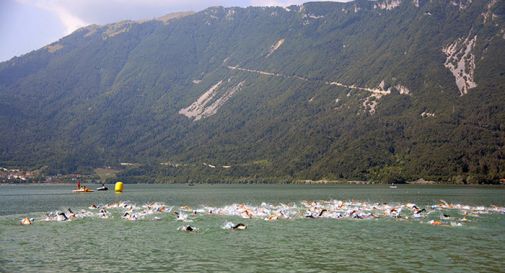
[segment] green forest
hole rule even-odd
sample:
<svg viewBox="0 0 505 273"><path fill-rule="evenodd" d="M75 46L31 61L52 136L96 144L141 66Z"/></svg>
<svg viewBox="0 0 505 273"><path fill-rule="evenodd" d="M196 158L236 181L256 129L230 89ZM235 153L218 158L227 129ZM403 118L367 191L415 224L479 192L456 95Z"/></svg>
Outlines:
<svg viewBox="0 0 505 273"><path fill-rule="evenodd" d="M143 22L125 21L109 25L84 27L48 46L0 64L0 166L36 169L43 167L46 175L77 173L94 174L96 168L110 167L119 171L116 178L129 183L294 183L304 180L329 181L365 180L380 183L401 183L422 179L445 183L498 183L505 175L505 1L463 0L459 7L446 0L424 1L406 1L391 9L382 9L373 1L358 0L349 3L317 2L287 7L211 8L195 13L175 16L169 21L152 20ZM464 93L448 67L465 64L463 81L476 83Z"/></svg>

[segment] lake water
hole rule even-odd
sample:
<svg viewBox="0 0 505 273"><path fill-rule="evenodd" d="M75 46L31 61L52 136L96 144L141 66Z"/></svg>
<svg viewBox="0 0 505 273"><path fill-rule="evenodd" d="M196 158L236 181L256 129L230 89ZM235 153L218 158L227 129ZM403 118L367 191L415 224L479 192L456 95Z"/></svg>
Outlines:
<svg viewBox="0 0 505 273"><path fill-rule="evenodd" d="M0 185L0 272L286 272L477 272L505 272L505 213L500 208L505 207L505 187L427 186L401 185L395 190L383 185L197 185L193 187L185 185L125 185L125 193L118 195L113 192L71 193L74 185ZM381 216L369 219L327 218L312 219L304 217L303 200L320 200L321 204L325 201L340 200L350 202L387 203L402 207L411 202L430 211L423 217L415 220L405 209L399 218ZM91 216L63 222L43 220L47 212L67 210L97 212L87 208L91 204L109 204L125 200L140 207L146 203L161 202L173 210L131 221L121 218L124 211L112 211L108 219ZM300 210L300 214L290 218L268 221L255 217L248 219L232 215L216 215L203 212L210 207L215 208L215 212L230 205L242 203L251 208L280 204ZM464 222L461 209L438 209L432 206L441 203L440 198L451 204L469 205L473 210L483 209L467 216ZM181 210L180 206L190 206L192 210L202 209L195 215L189 215L190 223L178 222L173 212ZM247 224L247 230L226 230L221 227L228 221ZM198 232L183 232L176 230L185 224L198 228ZM443 220L441 225L432 225L429 221L438 221L441 214L449 214L449 220ZM19 225L22 217L31 217L35 219L32 225Z"/></svg>

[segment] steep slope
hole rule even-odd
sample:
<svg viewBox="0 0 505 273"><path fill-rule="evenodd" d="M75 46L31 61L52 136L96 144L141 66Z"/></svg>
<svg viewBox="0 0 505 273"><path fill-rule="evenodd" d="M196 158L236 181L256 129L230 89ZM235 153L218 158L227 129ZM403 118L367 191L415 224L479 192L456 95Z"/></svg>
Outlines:
<svg viewBox="0 0 505 273"><path fill-rule="evenodd" d="M192 177L200 175L208 177L287 177L317 179L353 178L406 179L426 178L463 180L467 181L494 179L505 176L505 112L501 102L505 100L505 4L499 1L470 0L434 1L389 0L381 1L360 0L348 3L315 2L299 6L259 8L211 8L195 14L185 14L168 21L125 22L104 26L92 26L81 29L51 45L0 65L0 163L14 165L49 165L55 170L66 171L121 162L141 162L149 165L147 173L165 177Z"/></svg>

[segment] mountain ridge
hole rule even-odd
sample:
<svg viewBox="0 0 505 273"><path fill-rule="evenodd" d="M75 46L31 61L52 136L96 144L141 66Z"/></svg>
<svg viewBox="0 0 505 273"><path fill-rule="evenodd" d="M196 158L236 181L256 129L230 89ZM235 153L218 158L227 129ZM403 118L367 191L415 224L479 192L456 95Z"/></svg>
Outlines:
<svg viewBox="0 0 505 273"><path fill-rule="evenodd" d="M152 167L138 172L154 177L275 177L318 179L412 179L495 180L505 176L504 155L505 118L499 102L504 97L505 51L504 3L496 1L417 1L403 0L371 1L362 0L346 3L317 2L288 7L210 8L200 12L175 18L168 24L155 20L85 27L42 49L0 64L0 104L9 110L0 111L1 132L11 132L0 136L0 163L6 165L49 165L54 171L64 172L125 162L141 162ZM158 164L168 161L190 166L182 169ZM203 164L233 167L217 170Z"/></svg>

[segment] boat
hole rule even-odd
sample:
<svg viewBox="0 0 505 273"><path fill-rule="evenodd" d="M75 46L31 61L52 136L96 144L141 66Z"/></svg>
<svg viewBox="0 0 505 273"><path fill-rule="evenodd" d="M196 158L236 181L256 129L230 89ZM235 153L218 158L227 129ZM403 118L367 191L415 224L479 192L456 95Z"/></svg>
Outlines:
<svg viewBox="0 0 505 273"><path fill-rule="evenodd" d="M104 186L102 186L96 189L98 191L107 191L108 189L108 187Z"/></svg>
<svg viewBox="0 0 505 273"><path fill-rule="evenodd" d="M92 192L94 191L88 188L84 187L84 188L77 189L72 191L73 192L79 193L82 192Z"/></svg>
<svg viewBox="0 0 505 273"><path fill-rule="evenodd" d="M397 185L393 184L392 184L388 187L391 189L397 189Z"/></svg>

